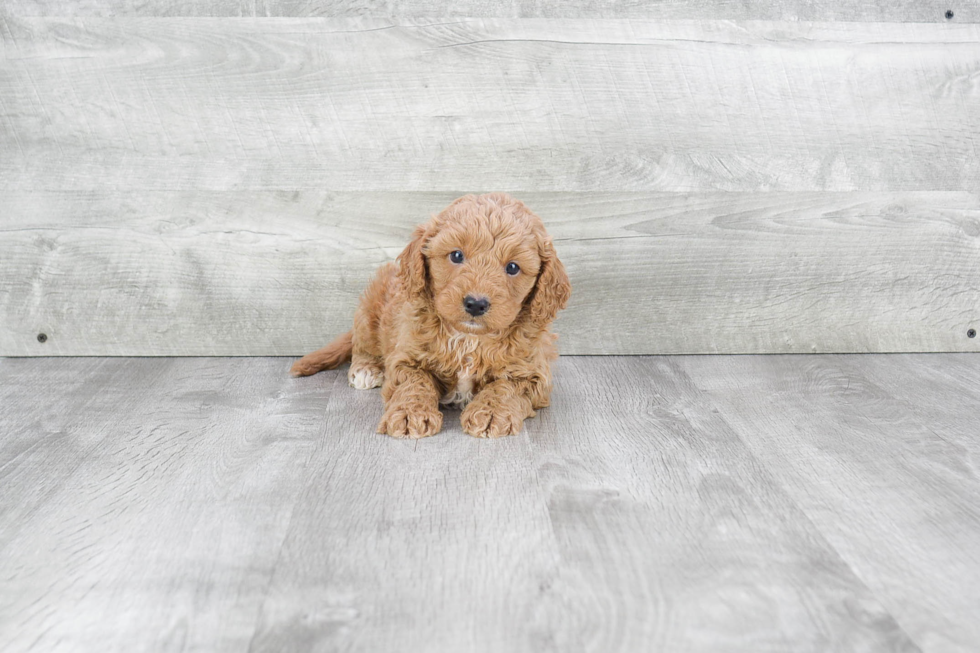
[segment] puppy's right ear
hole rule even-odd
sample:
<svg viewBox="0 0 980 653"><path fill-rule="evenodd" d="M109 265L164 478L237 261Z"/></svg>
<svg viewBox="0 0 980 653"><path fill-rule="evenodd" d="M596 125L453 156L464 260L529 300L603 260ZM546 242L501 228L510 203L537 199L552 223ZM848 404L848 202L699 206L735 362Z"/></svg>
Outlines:
<svg viewBox="0 0 980 653"><path fill-rule="evenodd" d="M429 238L425 225L419 225L414 231L412 240L397 258L399 266L399 275L410 297L415 298L423 295L427 291L428 279L428 273L426 267L426 260L423 248Z"/></svg>

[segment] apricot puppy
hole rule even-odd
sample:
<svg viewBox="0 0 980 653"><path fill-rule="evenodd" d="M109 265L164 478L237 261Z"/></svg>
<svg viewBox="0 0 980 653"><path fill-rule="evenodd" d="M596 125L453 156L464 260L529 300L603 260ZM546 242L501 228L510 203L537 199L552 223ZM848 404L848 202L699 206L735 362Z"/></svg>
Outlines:
<svg viewBox="0 0 980 653"><path fill-rule="evenodd" d="M350 360L349 384L361 390L381 386L385 409L377 431L395 437L419 438L436 434L443 424L439 404L463 406L461 421L464 432L477 437L497 437L519 433L524 420L549 403L551 388L550 364L558 355L549 326L570 298L570 282L539 217L519 201L503 193L461 197L414 232L413 239L395 261L381 267L363 295L354 318L354 328L325 347L298 360L291 369L293 376L307 376Z"/></svg>

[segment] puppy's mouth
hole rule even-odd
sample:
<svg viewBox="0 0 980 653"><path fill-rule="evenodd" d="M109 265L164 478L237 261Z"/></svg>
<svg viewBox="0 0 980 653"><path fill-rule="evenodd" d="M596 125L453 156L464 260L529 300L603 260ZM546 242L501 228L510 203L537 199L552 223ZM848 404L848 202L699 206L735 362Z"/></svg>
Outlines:
<svg viewBox="0 0 980 653"><path fill-rule="evenodd" d="M486 327L482 324L474 320L466 320L461 322L460 321L460 325L466 329L472 331L483 331Z"/></svg>

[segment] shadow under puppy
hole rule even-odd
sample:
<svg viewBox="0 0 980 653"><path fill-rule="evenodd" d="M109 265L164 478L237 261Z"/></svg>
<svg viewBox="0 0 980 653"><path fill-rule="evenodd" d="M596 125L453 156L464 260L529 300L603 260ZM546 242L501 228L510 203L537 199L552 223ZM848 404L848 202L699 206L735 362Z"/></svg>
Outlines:
<svg viewBox="0 0 980 653"><path fill-rule="evenodd" d="M377 432L397 437L420 438L440 431L443 419L439 403L462 406L461 422L464 432L477 437L496 437L519 433L524 419L535 415L535 410L548 405L552 386L550 364L558 355L549 325L567 302L572 287L540 218L519 201L503 193L461 197L414 232L412 240L394 263L383 265L363 295L354 318L354 329L296 362L291 371L294 376L306 376L351 360L348 378L354 388L364 389L382 386L384 410Z"/></svg>

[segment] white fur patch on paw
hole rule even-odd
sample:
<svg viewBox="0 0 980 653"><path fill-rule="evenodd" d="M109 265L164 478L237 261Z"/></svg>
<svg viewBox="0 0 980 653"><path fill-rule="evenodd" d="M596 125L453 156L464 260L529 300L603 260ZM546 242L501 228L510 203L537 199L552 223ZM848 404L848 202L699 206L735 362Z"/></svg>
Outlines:
<svg viewBox="0 0 980 653"><path fill-rule="evenodd" d="M379 387L383 384L384 376L383 370L370 366L359 366L357 367L351 367L348 374L349 384L356 389L369 389Z"/></svg>

